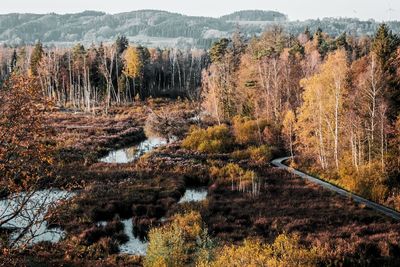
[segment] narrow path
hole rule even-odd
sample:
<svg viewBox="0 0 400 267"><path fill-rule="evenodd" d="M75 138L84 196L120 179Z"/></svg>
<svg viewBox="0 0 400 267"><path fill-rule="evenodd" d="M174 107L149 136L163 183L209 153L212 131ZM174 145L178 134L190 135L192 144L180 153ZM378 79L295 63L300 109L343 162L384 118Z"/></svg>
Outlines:
<svg viewBox="0 0 400 267"><path fill-rule="evenodd" d="M397 220L400 220L400 213L394 210L354 194L348 191L331 184L322 180L306 174L288 166L282 163L291 157L282 157L284 158L279 158L272 161L271 163L278 168L283 169L289 172L299 176L303 178L321 186L326 189L333 191L343 196L352 198L355 202L363 204L372 209L378 212Z"/></svg>

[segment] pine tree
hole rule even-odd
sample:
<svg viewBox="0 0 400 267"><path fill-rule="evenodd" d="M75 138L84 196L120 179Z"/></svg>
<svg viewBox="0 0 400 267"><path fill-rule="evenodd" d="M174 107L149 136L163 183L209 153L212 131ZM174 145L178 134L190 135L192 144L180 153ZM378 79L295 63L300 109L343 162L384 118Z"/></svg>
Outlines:
<svg viewBox="0 0 400 267"><path fill-rule="evenodd" d="M214 43L210 50L210 57L212 62L215 63L221 62L224 56L227 52L230 42L228 39L224 38Z"/></svg>
<svg viewBox="0 0 400 267"><path fill-rule="evenodd" d="M392 66L390 65L393 61L396 54L396 50L399 44L399 38L393 34L386 24L381 24L376 33L372 45L372 52L376 55L378 60L381 67L384 72L391 71Z"/></svg>
<svg viewBox="0 0 400 267"><path fill-rule="evenodd" d="M129 41L126 36L122 35L123 36L118 36L115 45L116 43L116 47L118 55L120 55L127 49L129 45Z"/></svg>
<svg viewBox="0 0 400 267"><path fill-rule="evenodd" d="M13 72L17 64L17 57L18 59L17 53L15 48L14 50L11 58L10 67L10 72Z"/></svg>
<svg viewBox="0 0 400 267"><path fill-rule="evenodd" d="M380 70L382 74L381 80L384 81L384 94L387 101L389 105L388 111L388 115L391 122L395 120L400 110L400 80L396 73L396 67L394 63L395 59L397 55L397 49L400 43L400 39L395 35L391 31L386 24L381 24L374 38L372 45L372 52L376 56Z"/></svg>
<svg viewBox="0 0 400 267"><path fill-rule="evenodd" d="M44 53L43 46L41 42L39 41L35 46L32 53L30 63L30 71L31 75L36 76L38 75L38 71L37 70Z"/></svg>
<svg viewBox="0 0 400 267"><path fill-rule="evenodd" d="M326 39L325 39L323 31L319 28L318 28L313 38L315 47L316 47L322 58L326 58L325 57L329 50L329 46Z"/></svg>
<svg viewBox="0 0 400 267"><path fill-rule="evenodd" d="M345 32L343 33L338 37L337 37L335 41L335 45L337 49L342 49L349 50L350 47L347 41L347 35Z"/></svg>

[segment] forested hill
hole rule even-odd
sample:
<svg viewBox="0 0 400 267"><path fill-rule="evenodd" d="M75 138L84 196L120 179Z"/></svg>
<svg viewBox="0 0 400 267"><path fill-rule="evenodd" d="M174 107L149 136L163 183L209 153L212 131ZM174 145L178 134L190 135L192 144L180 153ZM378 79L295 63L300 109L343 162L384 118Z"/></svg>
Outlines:
<svg viewBox="0 0 400 267"><path fill-rule="evenodd" d="M215 39L228 36L239 27L242 32L247 36L257 35L264 31L270 24L279 24L286 28L290 33L297 34L307 27L313 32L319 27L325 32L332 35L338 35L344 32L359 35L373 35L379 23L374 21L360 21L356 19L330 19L299 21L289 21L286 15L273 11L262 11L256 10L236 12L219 18L199 17L188 16L164 11L148 10L142 10L112 15L100 12L90 11L74 14L14 14L0 15L0 43L14 44L30 44L40 40L47 44L63 45L67 46L73 43L79 42L86 44L114 41L118 35L126 35L131 41L150 47L189 47L208 48ZM400 32L400 22L388 22L389 26L396 33Z"/></svg>

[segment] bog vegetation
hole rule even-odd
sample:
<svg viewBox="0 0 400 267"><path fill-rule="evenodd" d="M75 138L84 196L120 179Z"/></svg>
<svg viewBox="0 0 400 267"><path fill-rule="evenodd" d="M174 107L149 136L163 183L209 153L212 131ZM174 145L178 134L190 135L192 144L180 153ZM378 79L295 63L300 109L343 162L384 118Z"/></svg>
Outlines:
<svg viewBox="0 0 400 267"><path fill-rule="evenodd" d="M301 245L299 236L295 235L282 234L276 237L275 241L271 244L266 244L254 239L245 240L242 245L230 245L222 246L217 244L217 242L208 236L207 230L203 225L202 219L200 214L192 211L191 213L176 216L171 223L161 228L152 229L149 235L150 241L148 252L145 258L144 266L171 266L190 265L202 267L233 266L274 266L278 267L291 266L316 266L323 261L325 256L323 250L317 247L308 247Z"/></svg>
<svg viewBox="0 0 400 267"><path fill-rule="evenodd" d="M399 259L399 226L367 210L306 185L302 182L271 168L268 163L273 158L284 154L292 156L289 163L372 200L400 210L400 39L383 23L372 38L343 34L333 38L320 29L312 33L307 29L296 37L277 27L271 27L260 36L247 39L238 31L232 37L215 42L208 52L202 50L154 49L131 45L125 36L119 37L114 44L85 47L79 44L71 48L52 48L41 45L0 49L2 61L0 99L0 159L1 195L9 199L17 192L25 192L28 200L37 190L50 187L79 189L77 198L59 203L58 208L45 213L50 226L65 229L66 237L58 244L43 242L30 251L9 240L14 229L4 226L23 209L0 219L1 259L15 266L35 258L38 250L55 264L91 265L198 266L298 266L345 265L346 261L363 266L374 263L390 264ZM98 159L111 151L144 139L146 134L163 137L172 144L126 165L99 163ZM120 247L128 241L122 219L129 220L136 235L150 239L145 257L117 256ZM197 205L189 204L190 212L177 212L187 207L178 203L187 188L193 185L209 186L210 199ZM158 97L170 97L176 101L153 99ZM319 237L325 241L325 246L319 246Z"/></svg>

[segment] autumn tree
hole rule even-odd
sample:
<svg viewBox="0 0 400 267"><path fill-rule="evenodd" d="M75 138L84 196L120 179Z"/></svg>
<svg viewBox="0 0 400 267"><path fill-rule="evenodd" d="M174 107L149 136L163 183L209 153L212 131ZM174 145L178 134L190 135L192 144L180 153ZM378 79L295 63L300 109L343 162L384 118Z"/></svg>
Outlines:
<svg viewBox="0 0 400 267"><path fill-rule="evenodd" d="M302 81L305 91L303 97L304 103L299 112L297 127L297 133L303 152L308 153L311 157L317 156L323 169L327 168L332 159L337 170L339 168L340 150L340 140L343 109L343 99L346 92L346 75L348 70L346 58L346 54L344 50L339 50L336 52L328 55L327 61L323 64L319 73L309 78Z"/></svg>
<svg viewBox="0 0 400 267"><path fill-rule="evenodd" d="M240 45L239 37L237 37L236 44L234 47L232 41L227 39L222 39L214 44L210 51L210 56L213 63L208 70L203 73L203 93L202 97L204 100L204 106L207 110L219 123L223 120L231 119L240 112L240 105L236 100L238 99L236 74L239 66L242 49L239 49Z"/></svg>
<svg viewBox="0 0 400 267"><path fill-rule="evenodd" d="M129 46L126 52L124 57L126 64L124 70L125 75L131 78L136 78L140 75L142 67L143 67L142 64L140 56L136 48Z"/></svg>
<svg viewBox="0 0 400 267"><path fill-rule="evenodd" d="M292 110L288 110L285 115L284 117L283 124L283 128L282 130L285 137L287 146L289 149L292 160L294 156L294 148L295 128L296 120L294 112Z"/></svg>
<svg viewBox="0 0 400 267"><path fill-rule="evenodd" d="M13 239L7 246L12 246L17 244L32 225L36 224L41 218L36 211L31 217L26 218L28 212L33 213L26 209L32 209L32 204L28 204L34 196L37 190L42 187L45 182L48 187L55 181L51 179L52 149L47 140L49 133L45 125L45 112L49 104L43 98L36 79L13 75L0 89L0 181L3 192L3 196L7 196L8 203L16 202L16 205L9 205L0 215L0 228L5 227L17 217L21 217L26 220L29 219L27 224ZM47 200L40 198L35 203L35 209L42 209Z"/></svg>
<svg viewBox="0 0 400 267"><path fill-rule="evenodd" d="M127 78L132 80L133 88L133 95L137 94L136 93L136 84L135 79L139 78L142 72L143 67L143 63L141 60L140 54L138 53L137 49L131 46L129 46L126 51L124 56L125 64L123 72L124 74ZM128 85L128 89L129 91L129 87ZM129 85L131 84L130 82Z"/></svg>

